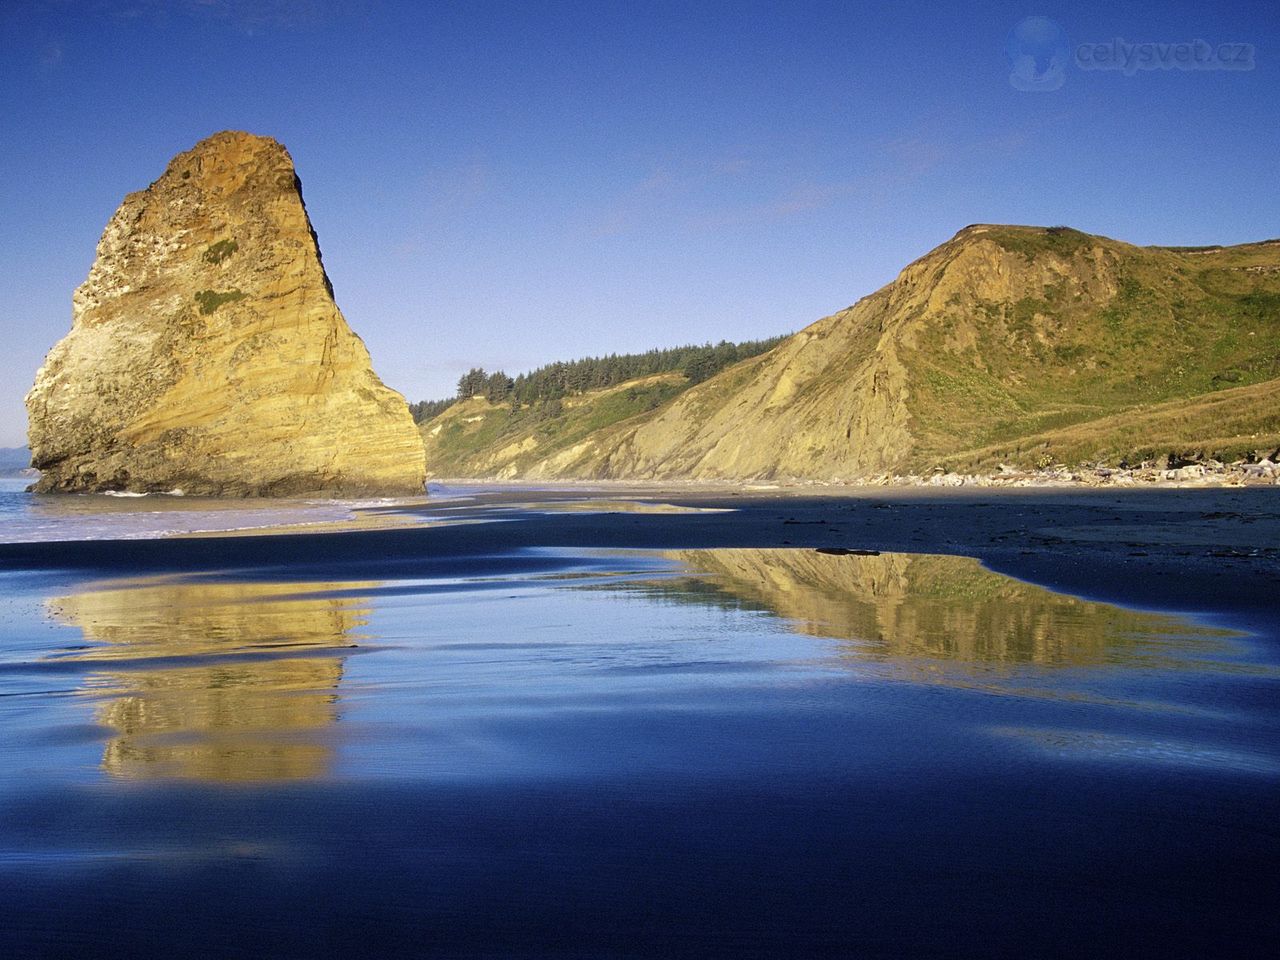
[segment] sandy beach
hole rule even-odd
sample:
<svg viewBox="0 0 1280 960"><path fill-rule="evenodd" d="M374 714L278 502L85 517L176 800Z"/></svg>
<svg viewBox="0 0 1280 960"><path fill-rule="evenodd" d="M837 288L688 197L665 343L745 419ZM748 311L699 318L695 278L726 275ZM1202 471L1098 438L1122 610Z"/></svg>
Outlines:
<svg viewBox="0 0 1280 960"><path fill-rule="evenodd" d="M0 884L6 911L0 946L6 956L197 956L213 942L224 956L534 957L1125 956L1266 956L1275 937L1280 796L1280 652L1273 622L1280 572L1273 490L925 490L834 493L610 487L445 489L425 501L361 506L347 519L325 506L326 527L122 540L70 540L0 544L4 641L0 651Z"/></svg>
<svg viewBox="0 0 1280 960"><path fill-rule="evenodd" d="M949 554L976 557L993 570L1060 590L1125 604L1200 611L1267 610L1280 588L1280 517L1274 489L1262 488L1171 490L880 490L814 494L804 490L658 489L642 485L519 486L449 489L449 497L404 507L368 508L370 529L315 532L276 531L270 538L228 535L189 539L0 544L0 562L6 569L86 574L242 571L261 577L345 576L372 577L445 570L483 556L494 562L502 553L536 547L665 549L735 547L824 547ZM620 509L618 501L690 509ZM439 523L427 527L395 526L397 517Z"/></svg>

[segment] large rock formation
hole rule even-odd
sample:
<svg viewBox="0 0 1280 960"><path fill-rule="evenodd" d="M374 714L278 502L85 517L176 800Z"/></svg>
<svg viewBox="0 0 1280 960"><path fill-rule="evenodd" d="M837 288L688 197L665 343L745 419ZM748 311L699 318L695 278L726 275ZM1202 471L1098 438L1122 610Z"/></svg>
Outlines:
<svg viewBox="0 0 1280 960"><path fill-rule="evenodd" d="M1280 352L1280 241L1202 248L1141 247L1065 228L974 225L903 269L894 281L840 312L812 324L773 348L686 390L659 408L589 433L570 420L560 436L552 435L545 418L526 417L505 433L488 428L502 413L471 400L423 425L431 474L477 477L844 481L894 474L995 471L1001 463L1028 466L1208 456L1269 456L1280 444ZM495 437L490 445L461 458L468 437ZM612 389L629 393L638 383Z"/></svg>
<svg viewBox="0 0 1280 960"><path fill-rule="evenodd" d="M1225 388L1275 379L1280 373L1275 344L1280 331L1280 242L1197 249L1141 247L1068 229L974 225L904 269L897 279L846 310L811 325L772 350L687 391L652 417L539 464L530 474L657 478L846 480L888 473L994 469L999 462L1078 461L1170 452L1145 448L1149 436L1129 419L1155 404L1174 403L1184 430L1170 431L1169 443L1226 452L1275 443L1275 413L1251 393L1237 398L1229 416L1202 415L1206 399Z"/></svg>
<svg viewBox="0 0 1280 960"><path fill-rule="evenodd" d="M224 131L179 154L150 188L127 196L104 230L90 274L74 295L73 331L51 350L26 400L33 465L43 471L38 491L170 491L212 495L413 494L423 490L424 464L421 443L404 399L377 379L364 343L351 331L334 301L291 158L283 146L270 138Z"/></svg>

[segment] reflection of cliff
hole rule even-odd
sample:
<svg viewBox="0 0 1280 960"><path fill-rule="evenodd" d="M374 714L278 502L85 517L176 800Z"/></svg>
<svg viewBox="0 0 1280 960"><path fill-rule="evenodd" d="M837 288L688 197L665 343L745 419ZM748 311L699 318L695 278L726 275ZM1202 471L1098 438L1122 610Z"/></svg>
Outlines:
<svg viewBox="0 0 1280 960"><path fill-rule="evenodd" d="M729 549L679 551L672 556L696 571L709 575L720 589L749 604L760 605L798 623L798 629L808 634L859 642L858 655L1036 664L1085 664L1138 655L1138 635L1159 632L1185 633L1195 629L1175 618L1130 611L1059 594L985 570L976 560L963 557L900 554L832 556L805 549Z"/></svg>
<svg viewBox="0 0 1280 960"><path fill-rule="evenodd" d="M162 584L85 592L51 601L51 613L62 621L80 627L92 647L79 655L88 660L119 662L121 670L108 668L92 677L89 684L105 698L97 720L116 732L104 751L103 768L112 775L126 778L179 777L228 781L309 778L325 773L332 755L324 734L337 718L336 690L342 674L342 656L366 615L356 600L306 596L306 591L329 589L332 585L242 583Z"/></svg>

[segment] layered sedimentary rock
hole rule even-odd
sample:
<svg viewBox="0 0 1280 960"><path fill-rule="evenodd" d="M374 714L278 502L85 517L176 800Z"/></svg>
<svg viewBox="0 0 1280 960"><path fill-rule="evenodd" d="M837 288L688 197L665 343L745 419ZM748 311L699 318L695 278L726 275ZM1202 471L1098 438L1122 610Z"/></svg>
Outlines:
<svg viewBox="0 0 1280 960"><path fill-rule="evenodd" d="M591 418L568 416L572 404L620 407L613 400L650 389L641 382L612 386L613 396L565 397L559 419L538 409L518 419L479 398L455 405L422 426L430 471L434 476L670 480L851 481L893 474L994 473L1004 465L1033 469L1063 464L1272 458L1280 445L1280 354L1280 241L1204 248L1142 247L1061 227L973 225L902 270L895 280L855 304L800 331L770 350L685 389L663 405L589 432L581 428Z"/></svg>
<svg viewBox="0 0 1280 960"><path fill-rule="evenodd" d="M904 269L896 280L847 309L805 328L771 351L700 383L654 414L534 465L526 475L639 478L850 480L888 473L995 470L998 464L1073 463L1170 455L1244 456L1272 451L1280 437L1275 411L1254 391L1237 391L1226 406L1210 407L1224 389L1264 383L1280 376L1274 345L1280 330L1280 243L1273 241L1227 248L1143 248L1068 229L974 225ZM1173 421L1153 425L1143 418L1160 403L1175 412Z"/></svg>
<svg viewBox="0 0 1280 960"><path fill-rule="evenodd" d="M104 230L89 276L74 294L73 329L49 354L27 399L32 464L43 472L36 488L42 491L171 491L208 495L411 494L423 491L424 465L421 443L404 399L378 380L363 342L352 332L335 303L291 158L283 146L270 138L224 131L177 156L150 188L127 196Z"/></svg>

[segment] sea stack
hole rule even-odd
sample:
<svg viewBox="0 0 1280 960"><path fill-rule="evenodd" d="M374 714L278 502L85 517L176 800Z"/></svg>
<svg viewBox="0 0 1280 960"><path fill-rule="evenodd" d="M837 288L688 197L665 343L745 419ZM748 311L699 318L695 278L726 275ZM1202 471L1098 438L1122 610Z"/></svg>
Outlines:
<svg viewBox="0 0 1280 960"><path fill-rule="evenodd" d="M109 490L231 496L347 496L420 494L425 476L423 447L405 400L375 376L367 349L337 308L289 152L272 138L230 131L213 135L172 160L162 176L145 190L128 195L105 228L89 276L73 295L73 329L48 355L27 398L32 465L43 472L36 488L40 492Z"/></svg>

